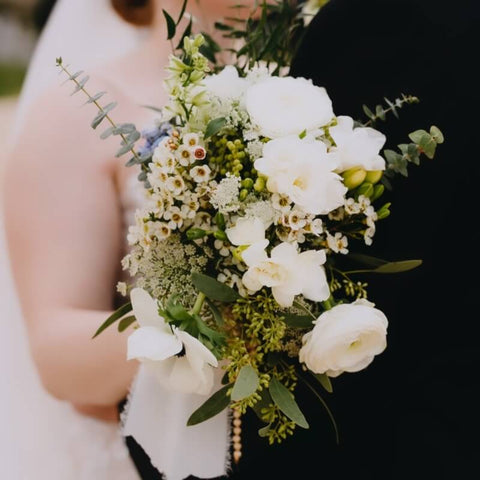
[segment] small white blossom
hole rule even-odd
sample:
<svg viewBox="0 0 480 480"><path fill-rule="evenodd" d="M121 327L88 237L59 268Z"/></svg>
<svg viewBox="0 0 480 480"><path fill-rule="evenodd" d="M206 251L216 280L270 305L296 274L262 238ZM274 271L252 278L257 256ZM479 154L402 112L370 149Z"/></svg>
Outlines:
<svg viewBox="0 0 480 480"><path fill-rule="evenodd" d="M222 213L227 213L237 211L239 207L240 179L236 176L227 174L219 183L213 186L210 199L211 205Z"/></svg>
<svg viewBox="0 0 480 480"><path fill-rule="evenodd" d="M178 149L176 150L175 155L178 161L182 166L186 167L193 163L195 160L191 147L184 145L180 145Z"/></svg>
<svg viewBox="0 0 480 480"><path fill-rule="evenodd" d="M170 229L174 230L181 227L183 224L184 219L183 216L182 212L179 207L174 206L167 210L164 214L164 219L168 222L167 224Z"/></svg>
<svg viewBox="0 0 480 480"><path fill-rule="evenodd" d="M220 255L224 257L228 257L230 255L230 251L226 244L221 240L217 239L216 239L214 243L215 250L216 249L219 253Z"/></svg>
<svg viewBox="0 0 480 480"><path fill-rule="evenodd" d="M271 197L271 201L273 208L283 213L286 213L290 211L291 203L291 201L288 196L284 195L281 195L277 193L274 193Z"/></svg>
<svg viewBox="0 0 480 480"><path fill-rule="evenodd" d="M347 254L348 252L348 238L340 232L336 232L335 235L331 235L331 234L327 232L327 242L328 246L332 251L336 253Z"/></svg>
<svg viewBox="0 0 480 480"><path fill-rule="evenodd" d="M125 296L123 297L127 296L127 284L124 282L118 282L116 288L117 292L121 294L119 295Z"/></svg>
<svg viewBox="0 0 480 480"><path fill-rule="evenodd" d="M190 133L185 133L187 134L183 135L182 142L185 145L190 148L199 145L199 141L200 139L198 134L193 132Z"/></svg>
<svg viewBox="0 0 480 480"><path fill-rule="evenodd" d="M193 180L197 183L204 183L209 181L210 177L211 171L208 165L200 165L192 168L189 173Z"/></svg>

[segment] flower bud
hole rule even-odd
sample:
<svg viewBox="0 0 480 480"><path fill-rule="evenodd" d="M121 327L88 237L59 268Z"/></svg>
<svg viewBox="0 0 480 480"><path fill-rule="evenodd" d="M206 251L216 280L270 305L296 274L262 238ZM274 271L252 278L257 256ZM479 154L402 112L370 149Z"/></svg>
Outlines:
<svg viewBox="0 0 480 480"><path fill-rule="evenodd" d="M213 234L216 239L223 241L227 241L228 239L228 238L225 232L221 230L218 230L213 233L215 234Z"/></svg>
<svg viewBox="0 0 480 480"><path fill-rule="evenodd" d="M254 184L253 180L250 178L245 178L241 183L242 187L250 191Z"/></svg>
<svg viewBox="0 0 480 480"><path fill-rule="evenodd" d="M367 173L363 168L359 167L355 167L345 171L341 174L344 180L344 185L350 190L354 189L361 185L364 181L366 177Z"/></svg>
<svg viewBox="0 0 480 480"><path fill-rule="evenodd" d="M385 188L383 184L376 184L378 185L374 185L374 190L372 195L370 198L370 199L372 202L378 199L384 192Z"/></svg>
<svg viewBox="0 0 480 480"><path fill-rule="evenodd" d="M381 179L383 175L383 171L381 170L370 170L372 171L367 171L366 178L365 176L365 181L375 184Z"/></svg>
<svg viewBox="0 0 480 480"><path fill-rule="evenodd" d="M188 239L191 240L201 239L207 235L207 233L205 230L198 228L190 228L186 233Z"/></svg>
<svg viewBox="0 0 480 480"><path fill-rule="evenodd" d="M355 197L357 198L361 195L363 195L368 198L372 198L371 197L372 194L373 196L374 188L371 182L364 181L357 189L355 192Z"/></svg>
<svg viewBox="0 0 480 480"><path fill-rule="evenodd" d="M384 205L378 210L377 211L377 216L378 220L381 220L386 218L390 215L390 211L389 208L391 204L392 203L388 203Z"/></svg>
<svg viewBox="0 0 480 480"><path fill-rule="evenodd" d="M245 188L240 191L239 196L240 201L244 201L247 198L249 191Z"/></svg>
<svg viewBox="0 0 480 480"><path fill-rule="evenodd" d="M262 177L258 177L254 184L254 190L258 192L262 192L264 190L265 186L265 179Z"/></svg>
<svg viewBox="0 0 480 480"><path fill-rule="evenodd" d="M216 224L220 230L224 231L225 229L225 220L224 216L221 212L217 212L214 219Z"/></svg>

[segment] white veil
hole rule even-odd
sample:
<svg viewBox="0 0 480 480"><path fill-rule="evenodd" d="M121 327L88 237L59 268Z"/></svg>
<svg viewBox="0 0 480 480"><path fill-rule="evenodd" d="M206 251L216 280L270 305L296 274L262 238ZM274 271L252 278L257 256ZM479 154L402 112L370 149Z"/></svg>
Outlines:
<svg viewBox="0 0 480 480"><path fill-rule="evenodd" d="M70 406L52 398L44 391L31 358L25 329L11 274L6 245L3 221L0 214L0 319L1 325L0 346L0 375L2 382L0 393L0 423L2 427L0 438L0 462L3 478L23 480L48 480L52 479L73 480L95 479L100 480L133 480L128 469L122 467L118 473L112 472L111 465L116 462L120 467L123 462L108 457L108 448L115 440L114 435L121 439L111 426L77 414ZM58 0L40 37L32 58L19 99L15 118L11 130L9 146L21 140L19 136L28 110L34 100L55 81L61 82L55 66L55 57L62 56L74 68L89 69L103 60L122 55L137 46L146 32L124 22L115 14L108 0ZM88 457L94 462L100 455L102 464L84 464L80 459ZM88 433L86 442L76 440ZM96 438L97 442L88 443L91 438ZM79 463L75 464L74 458L79 459ZM119 453L112 450L112 455ZM126 455L125 462L130 461Z"/></svg>

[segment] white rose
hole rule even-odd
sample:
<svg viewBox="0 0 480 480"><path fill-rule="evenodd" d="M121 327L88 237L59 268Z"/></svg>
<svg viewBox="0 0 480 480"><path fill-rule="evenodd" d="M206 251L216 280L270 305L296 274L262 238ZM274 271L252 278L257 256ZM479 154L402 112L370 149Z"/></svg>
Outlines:
<svg viewBox="0 0 480 480"><path fill-rule="evenodd" d="M303 345L299 353L299 359L313 372L319 374L325 373L331 377L335 377L344 372L356 372L365 368L373 361L374 357L385 350L388 321L384 314L369 302L358 300L351 304L340 304L324 312L314 323L314 329L303 336Z"/></svg>
<svg viewBox="0 0 480 480"><path fill-rule="evenodd" d="M360 127L354 128L354 122L352 118L345 116L339 116L337 125L330 128L330 134L335 141L336 147L333 147L330 154L336 163L338 172L342 172L354 167L361 167L365 170L369 171L376 170L385 170L386 165L384 159L379 154L385 143L386 137L378 131L369 127Z"/></svg>
<svg viewBox="0 0 480 480"><path fill-rule="evenodd" d="M323 265L327 259L324 251L307 251L302 253L298 252L296 245L284 242L272 249L270 259L265 251L269 240L263 240L250 246L242 253L242 257L249 268L242 278L243 285L252 292L260 290L263 286L270 287L273 295L278 304L283 307L291 307L296 295L302 294L308 299L315 301L322 301L327 299L330 294L327 280Z"/></svg>
<svg viewBox="0 0 480 480"><path fill-rule="evenodd" d="M258 218L239 218L234 227L228 228L224 231L232 244L237 246L250 245L265 239L265 228L263 222Z"/></svg>
<svg viewBox="0 0 480 480"><path fill-rule="evenodd" d="M298 135L305 130L309 131L317 129L329 123L334 116L331 101L325 89L314 85L311 81L304 78L282 77L270 77L249 87L246 93L246 108L252 122L259 130L261 135L271 138L276 138L291 135Z"/></svg>
<svg viewBox="0 0 480 480"><path fill-rule="evenodd" d="M161 384L174 391L185 393L194 393L206 395L212 390L214 383L214 375L212 366L218 366L218 362L215 356L197 339L186 332L169 325L158 312L157 302L144 290L140 288L134 288L130 293L134 315L140 327L133 332L128 339L128 359L136 359L144 363L147 368L153 373ZM179 355L183 350L184 354Z"/></svg>
<svg viewBox="0 0 480 480"><path fill-rule="evenodd" d="M334 172L336 165L327 153L326 145L322 141L302 140L296 136L284 137L267 142L263 150L263 157L256 160L254 165L256 170L267 177L267 187L270 192L286 195L306 212L314 215L326 214L344 204L347 190L340 176Z"/></svg>
<svg viewBox="0 0 480 480"><path fill-rule="evenodd" d="M246 79L239 77L237 69L234 66L228 65L219 73L208 76L204 79L204 83L209 93L224 101L238 99L242 96L248 85Z"/></svg>

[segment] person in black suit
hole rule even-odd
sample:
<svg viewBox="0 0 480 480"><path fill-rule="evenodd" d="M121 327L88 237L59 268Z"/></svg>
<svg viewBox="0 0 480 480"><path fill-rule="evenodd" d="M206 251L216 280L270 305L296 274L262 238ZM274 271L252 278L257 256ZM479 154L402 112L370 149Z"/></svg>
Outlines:
<svg viewBox="0 0 480 480"><path fill-rule="evenodd" d="M337 459L352 466L347 468L359 479L468 479L477 477L475 456L479 446L479 347L476 335L478 314L476 273L480 265L477 247L479 238L476 209L480 170L477 158L477 116L480 109L479 72L475 65L480 43L480 4L471 0L331 0L313 20L291 66L291 75L311 78L315 84L325 87L332 99L335 113L364 119L361 105L374 106L404 94L419 96L420 104L403 107L397 120L393 115L375 126L387 136L387 147L395 149L398 143L408 143L409 132L437 125L445 135L445 143L439 146L434 160L424 159L420 166L410 166L408 179L398 176L382 199L392 202L390 217L378 223L373 245L364 252L388 260L420 258L424 263L413 271L391 276L370 276L369 297L389 318L389 347L365 371L352 375L345 374L334 380L335 391L331 402L343 436Z"/></svg>

